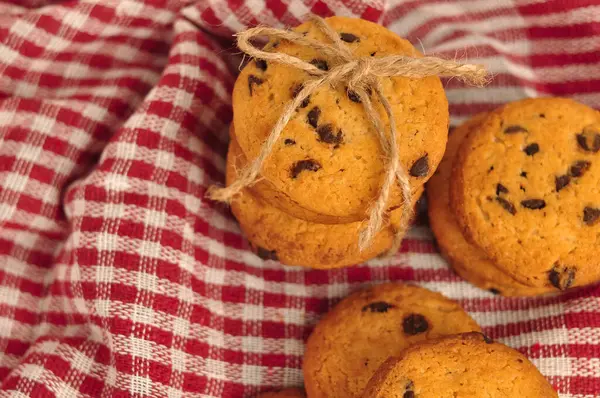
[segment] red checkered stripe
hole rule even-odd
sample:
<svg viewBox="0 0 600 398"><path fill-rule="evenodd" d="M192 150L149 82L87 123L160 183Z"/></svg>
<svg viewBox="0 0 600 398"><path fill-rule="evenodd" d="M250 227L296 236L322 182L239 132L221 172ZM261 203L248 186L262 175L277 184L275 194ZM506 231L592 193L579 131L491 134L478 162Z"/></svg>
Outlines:
<svg viewBox="0 0 600 398"><path fill-rule="evenodd" d="M571 96L596 106L598 88L593 80L599 60L594 56L598 1L541 6L539 2L499 3L470 0L442 4L432 1L387 2L333 1L207 1L185 8L182 2L75 2L29 11L21 9L0 18L1 49L0 66L0 270L0 389L32 396L250 396L263 389L301 384L302 343L319 317L341 297L368 284L390 280L413 281L459 300L490 335L526 353L565 397L594 397L600 389L600 287L591 287L557 297L538 299L501 299L459 281L436 252L429 229L422 222L412 229L398 257L340 270L305 270L262 261L253 255L226 208L202 199L207 186L223 178L233 72L224 54L226 36L255 23L296 24L306 12L353 15L380 21L417 43L420 38L427 52L453 57L458 49L472 60L490 64L497 77L486 90L467 89L450 81L448 94L456 120L516 98L552 93ZM196 21L201 31L177 15Z"/></svg>

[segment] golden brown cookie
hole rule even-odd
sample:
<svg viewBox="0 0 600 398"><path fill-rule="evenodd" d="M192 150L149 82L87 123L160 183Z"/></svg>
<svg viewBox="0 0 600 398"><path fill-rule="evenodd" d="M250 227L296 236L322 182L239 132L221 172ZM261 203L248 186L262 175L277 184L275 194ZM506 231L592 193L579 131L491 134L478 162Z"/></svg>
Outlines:
<svg viewBox="0 0 600 398"><path fill-rule="evenodd" d="M470 134L461 146L451 176L451 204L459 224L469 239L483 250L497 266L524 284L537 287L552 287L563 290L573 286L580 286L600 280L600 258L597 254L600 246L600 113L584 105L568 99L556 98L543 98L518 101L507 105L489 115L478 129L477 134Z"/></svg>
<svg viewBox="0 0 600 398"><path fill-rule="evenodd" d="M287 388L282 390L267 392L263 393L258 396L258 398L305 398L306 396L303 390L299 388Z"/></svg>
<svg viewBox="0 0 600 398"><path fill-rule="evenodd" d="M231 209L241 228L259 256L265 259L278 260L284 264L305 266L313 268L336 268L363 262L387 251L392 246L394 226L398 226L402 210L396 209L390 213L390 225L379 232L369 247L362 252L358 250L357 235L363 223L337 224L318 224L295 218L253 196L250 189L246 189L231 202ZM239 148L233 139L229 149L227 167L227 183L231 182L235 176L236 170L244 165L240 163ZM422 192L421 187L414 194L415 203Z"/></svg>
<svg viewBox="0 0 600 398"><path fill-rule="evenodd" d="M497 294L508 296L529 296L542 294L556 289L545 287L535 288L521 283L497 268L481 249L466 240L450 208L449 199L452 165L460 144L469 133L476 134L479 126L488 114L478 114L453 130L449 138L445 155L436 172L427 184L429 222L443 256L460 276L477 286Z"/></svg>
<svg viewBox="0 0 600 398"><path fill-rule="evenodd" d="M539 398L550 398L559 396L537 368L523 355L517 351L502 344L494 342L480 333L467 333L462 335L448 336L414 345L403 352L399 358L391 358L382 365L370 381L363 394L363 398L451 398L458 397L481 398L512 398L516 397Z"/></svg>
<svg viewBox="0 0 600 398"><path fill-rule="evenodd" d="M323 87L311 96L296 112L284 130L262 170L263 181L255 186L267 202L289 214L319 223L342 223L364 220L369 207L376 197L382 184L385 165L377 136L367 119L359 98L340 84L336 87ZM447 102L441 82L437 77L418 79L396 77L381 79L384 93L391 103L399 133L398 144L402 163L411 176L411 184L413 188L423 185L432 174L442 157L447 139L448 115ZM309 78L308 74L283 64L256 60L249 63L241 72L234 87L233 100L235 136L246 159L255 159L286 105L298 91L298 87ZM332 17L325 21L339 33L353 53L364 57L404 54L421 57L410 43L380 25L358 19ZM311 49L281 40L273 50L297 56L323 69L333 67L333 61L324 58ZM305 33L310 38L325 41L323 35L310 21L293 30ZM395 185L389 201L389 207L399 206L402 200L399 188ZM386 119L382 106L374 100L375 109ZM271 189L261 190L261 184L271 184ZM280 192L278 199L271 196L272 192Z"/></svg>
<svg viewBox="0 0 600 398"><path fill-rule="evenodd" d="M415 286L389 283L372 287L356 293L341 301L319 322L307 342L303 367L307 395L312 398L360 397L368 381L383 362L391 356L399 355L406 347L424 340L450 334L481 330L476 322L455 302L437 293Z"/></svg>

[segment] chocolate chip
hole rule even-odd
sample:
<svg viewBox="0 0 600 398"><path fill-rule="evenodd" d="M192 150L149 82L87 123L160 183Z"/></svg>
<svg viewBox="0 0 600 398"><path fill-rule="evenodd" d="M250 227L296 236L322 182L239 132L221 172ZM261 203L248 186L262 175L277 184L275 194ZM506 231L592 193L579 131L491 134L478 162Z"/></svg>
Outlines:
<svg viewBox="0 0 600 398"><path fill-rule="evenodd" d="M496 195L498 196L502 193L509 193L509 191L506 187L499 183L498 183L496 187Z"/></svg>
<svg viewBox="0 0 600 398"><path fill-rule="evenodd" d="M536 210L542 209L546 207L546 204L544 200L540 199L529 199L521 201L521 206L522 206L529 209Z"/></svg>
<svg viewBox="0 0 600 398"><path fill-rule="evenodd" d="M258 86L264 83L263 79L260 78L254 75L249 75L248 78L248 83L250 95L251 97L253 93L253 85L257 85Z"/></svg>
<svg viewBox="0 0 600 398"><path fill-rule="evenodd" d="M584 175L589 169L591 165L591 162L582 160L579 160L572 164L569 170L569 174L574 177L580 177Z"/></svg>
<svg viewBox="0 0 600 398"><path fill-rule="evenodd" d="M395 308L395 306L386 302L380 301L378 302L374 302L367 305L362 308L362 312L371 311L369 312L376 313L384 313L388 312L389 309L394 308Z"/></svg>
<svg viewBox="0 0 600 398"><path fill-rule="evenodd" d="M343 134L341 130L337 130L337 134L334 133L332 124L325 124L318 127L316 131L319 137L319 141L329 144L333 144L337 145L342 142Z"/></svg>
<svg viewBox="0 0 600 398"><path fill-rule="evenodd" d="M265 60L259 59L255 59L255 63L257 67L258 68L262 70L262 71L266 71L267 69L267 63Z"/></svg>
<svg viewBox="0 0 600 398"><path fill-rule="evenodd" d="M376 52L371 52L373 53L370 53L371 58L372 57L376 55Z"/></svg>
<svg viewBox="0 0 600 398"><path fill-rule="evenodd" d="M496 197L495 200L507 211L511 214L514 215L516 214L516 210L513 204L507 200L501 197Z"/></svg>
<svg viewBox="0 0 600 398"><path fill-rule="evenodd" d="M600 221L600 208L586 207L585 206L583 213L583 220L588 226L592 226L596 224L596 223Z"/></svg>
<svg viewBox="0 0 600 398"><path fill-rule="evenodd" d="M316 129L318 125L318 121L321 113L321 111L319 107L316 106L310 110L307 115L307 120L310 125L314 128Z"/></svg>
<svg viewBox="0 0 600 398"><path fill-rule="evenodd" d="M501 294L501 291L495 288L490 288L489 290L492 294L497 295Z"/></svg>
<svg viewBox="0 0 600 398"><path fill-rule="evenodd" d="M403 323L403 329L405 334L410 335L416 335L424 332L428 330L429 325L426 319L423 315L419 314L411 314L404 318Z"/></svg>
<svg viewBox="0 0 600 398"><path fill-rule="evenodd" d="M340 39L345 42L349 43L358 42L356 41L360 42L360 40L356 35L349 33L340 33Z"/></svg>
<svg viewBox="0 0 600 398"><path fill-rule="evenodd" d="M310 63L319 69L323 70L324 71L328 71L329 69L328 64L325 60L319 59L314 59L310 61Z"/></svg>
<svg viewBox="0 0 600 398"><path fill-rule="evenodd" d="M527 172L523 171L520 173L521 178L522 177L527 178Z"/></svg>
<svg viewBox="0 0 600 398"><path fill-rule="evenodd" d="M409 380L405 387L405 391L403 395L403 398L415 398L415 394L413 390L414 388L414 382Z"/></svg>
<svg viewBox="0 0 600 398"><path fill-rule="evenodd" d="M425 155L414 162L409 172L411 176L416 177L423 177L427 175L429 173L428 156L426 153Z"/></svg>
<svg viewBox="0 0 600 398"><path fill-rule="evenodd" d="M490 166L489 170L488 168L488 173L490 173L494 170L494 166L492 166L494 165Z"/></svg>
<svg viewBox="0 0 600 398"><path fill-rule="evenodd" d="M545 118L545 114L544 113L540 113L538 116L541 118Z"/></svg>
<svg viewBox="0 0 600 398"><path fill-rule="evenodd" d="M296 141L292 139L287 138L286 140L285 138L284 144L288 146L295 145L296 143Z"/></svg>
<svg viewBox="0 0 600 398"><path fill-rule="evenodd" d="M301 83L296 83L293 87L292 85L291 94L292 98L296 98L297 96L303 88L303 84ZM302 102L299 108L303 108L307 107L310 101L310 96L307 96Z"/></svg>
<svg viewBox="0 0 600 398"><path fill-rule="evenodd" d="M487 344L491 344L493 343L493 339L492 339L483 333L481 333L484 341Z"/></svg>
<svg viewBox="0 0 600 398"><path fill-rule="evenodd" d="M523 192L526 192L526 189L525 188L521 183L519 187Z"/></svg>
<svg viewBox="0 0 600 398"><path fill-rule="evenodd" d="M295 179L303 171L311 171L315 172L319 170L322 166L317 161L310 159L305 159L307 160L302 160L295 163L292 167L290 171L291 178Z"/></svg>
<svg viewBox="0 0 600 398"><path fill-rule="evenodd" d="M563 175L555 177L555 181L556 191L558 192L565 187L570 183L570 176L568 175Z"/></svg>
<svg viewBox="0 0 600 398"><path fill-rule="evenodd" d="M261 259L266 260L273 260L278 261L278 257L275 250L269 250L259 246L257 249L257 254Z"/></svg>
<svg viewBox="0 0 600 398"><path fill-rule="evenodd" d="M347 95L350 100L356 103L361 103L361 100L359 96L355 91L351 90L347 90Z"/></svg>
<svg viewBox="0 0 600 398"><path fill-rule="evenodd" d="M528 131L527 129L519 125L513 125L509 126L504 129L504 133L507 134L523 133L527 133Z"/></svg>
<svg viewBox="0 0 600 398"><path fill-rule="evenodd" d="M524 148L524 150L523 150L527 155L532 156L536 153L539 152L539 146L537 143L533 143Z"/></svg>
<svg viewBox="0 0 600 398"><path fill-rule="evenodd" d="M563 290L567 289L572 286L575 276L576 271L574 267L569 267L561 266L557 263L555 263L552 269L548 272L548 277L551 284L558 289Z"/></svg>
<svg viewBox="0 0 600 398"><path fill-rule="evenodd" d="M577 134L577 142L580 148L587 152L597 153L600 149L600 131L589 129L584 129L582 133Z"/></svg>

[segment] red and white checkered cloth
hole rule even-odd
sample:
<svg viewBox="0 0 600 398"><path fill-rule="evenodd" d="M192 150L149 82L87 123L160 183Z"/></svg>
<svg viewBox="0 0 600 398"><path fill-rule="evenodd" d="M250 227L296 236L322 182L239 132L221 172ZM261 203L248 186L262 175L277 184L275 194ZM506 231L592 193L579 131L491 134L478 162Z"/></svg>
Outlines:
<svg viewBox="0 0 600 398"><path fill-rule="evenodd" d="M539 0L370 0L200 0L196 2L172 0L14 1L0 5L0 396L65 397L247 397L265 389L302 384L303 343L316 321L335 301L366 284L392 280L413 281L459 300L489 335L526 353L564 397L600 397L600 286L593 286L552 298L510 299L492 296L456 278L437 253L425 221L412 229L398 257L340 270L323 271L294 268L260 260L250 250L228 210L203 198L208 185L223 181L228 124L231 120L230 95L238 65L230 60L232 33L258 23L278 26L298 24L306 13L350 15L377 21L410 40L427 53L485 63L496 74L493 83L485 89L466 88L453 81L447 84L453 122L508 101L539 95L563 95L600 108L600 0L543 1Z"/></svg>

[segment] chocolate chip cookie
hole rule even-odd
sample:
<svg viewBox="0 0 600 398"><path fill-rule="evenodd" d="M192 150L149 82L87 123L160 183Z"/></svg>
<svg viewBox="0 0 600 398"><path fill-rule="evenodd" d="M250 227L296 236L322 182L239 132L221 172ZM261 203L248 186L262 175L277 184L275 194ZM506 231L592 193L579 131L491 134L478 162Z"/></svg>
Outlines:
<svg viewBox="0 0 600 398"><path fill-rule="evenodd" d="M493 341L480 333L467 333L462 335L447 336L417 344L407 349L397 358L391 358L382 365L370 381L362 396L368 398L400 397L405 398L447 398L458 397L481 398L512 398L516 397L543 398L559 397L557 393L533 364L523 355L514 349Z"/></svg>
<svg viewBox="0 0 600 398"><path fill-rule="evenodd" d="M362 224L358 222L346 224L318 224L295 218L253 195L251 189L246 189L231 202L232 212L238 221L242 230L259 256L264 259L277 260L288 265L297 265L315 268L335 268L360 263L385 252L391 247L395 228L400 225L401 209L392 210L389 214L389 225L378 233L371 246L361 252L358 248L357 237ZM230 183L236 176L235 172L245 165L235 140L231 140L229 149L227 167L227 182ZM414 202L416 202L422 191L422 186L414 195Z"/></svg>
<svg viewBox="0 0 600 398"><path fill-rule="evenodd" d="M398 355L407 347L423 340L456 333L481 330L476 322L455 302L437 293L416 286L390 283L372 287L356 293L341 301L319 322L307 342L303 367L307 395L314 398L323 397L360 397L368 381L383 362L391 356Z"/></svg>
<svg viewBox="0 0 600 398"><path fill-rule="evenodd" d="M299 218L318 223L343 223L363 221L383 182L385 164L377 135L367 119L359 96L342 85L320 88L298 108L285 128L262 169L263 182L271 185L272 189L263 192L259 183L255 187L269 204ZM439 77L416 79L395 77L381 79L384 93L391 103L399 133L398 144L402 163L410 175L411 185L414 189L424 184L432 174L442 157L447 139L448 113L447 101ZM255 159L286 105L300 90L303 84L310 77L307 73L286 65L254 59L241 72L234 87L233 100L235 135L244 156L248 159ZM340 17L333 17L326 20L354 54L365 57L404 54L421 57L410 43L381 26L364 20ZM334 67L334 60L327 59L313 50L287 41L273 42L267 46L275 51L296 56L324 70ZM311 21L293 29L313 39L323 41L327 40ZM398 206L402 201L399 187L394 185L389 202L390 207ZM384 110L373 95L374 106L385 122Z"/></svg>
<svg viewBox="0 0 600 398"><path fill-rule="evenodd" d="M531 287L519 282L496 267L493 263L481 249L466 240L450 208L449 199L449 190L451 182L451 174L453 162L460 145L469 133L477 134L477 129L488 114L479 114L452 130L448 142L445 155L438 169L427 184L428 210L430 225L442 254L459 275L474 285L497 294L508 296L529 296L542 294L554 290L549 287Z"/></svg>
<svg viewBox="0 0 600 398"><path fill-rule="evenodd" d="M583 285L600 280L600 257L598 253L600 242L600 112L572 100L559 98L526 99L511 103L490 114L477 130L477 134L470 134L460 147L451 176L451 204L458 222L468 239L481 248L498 267L522 283L533 287L549 287L560 290Z"/></svg>

